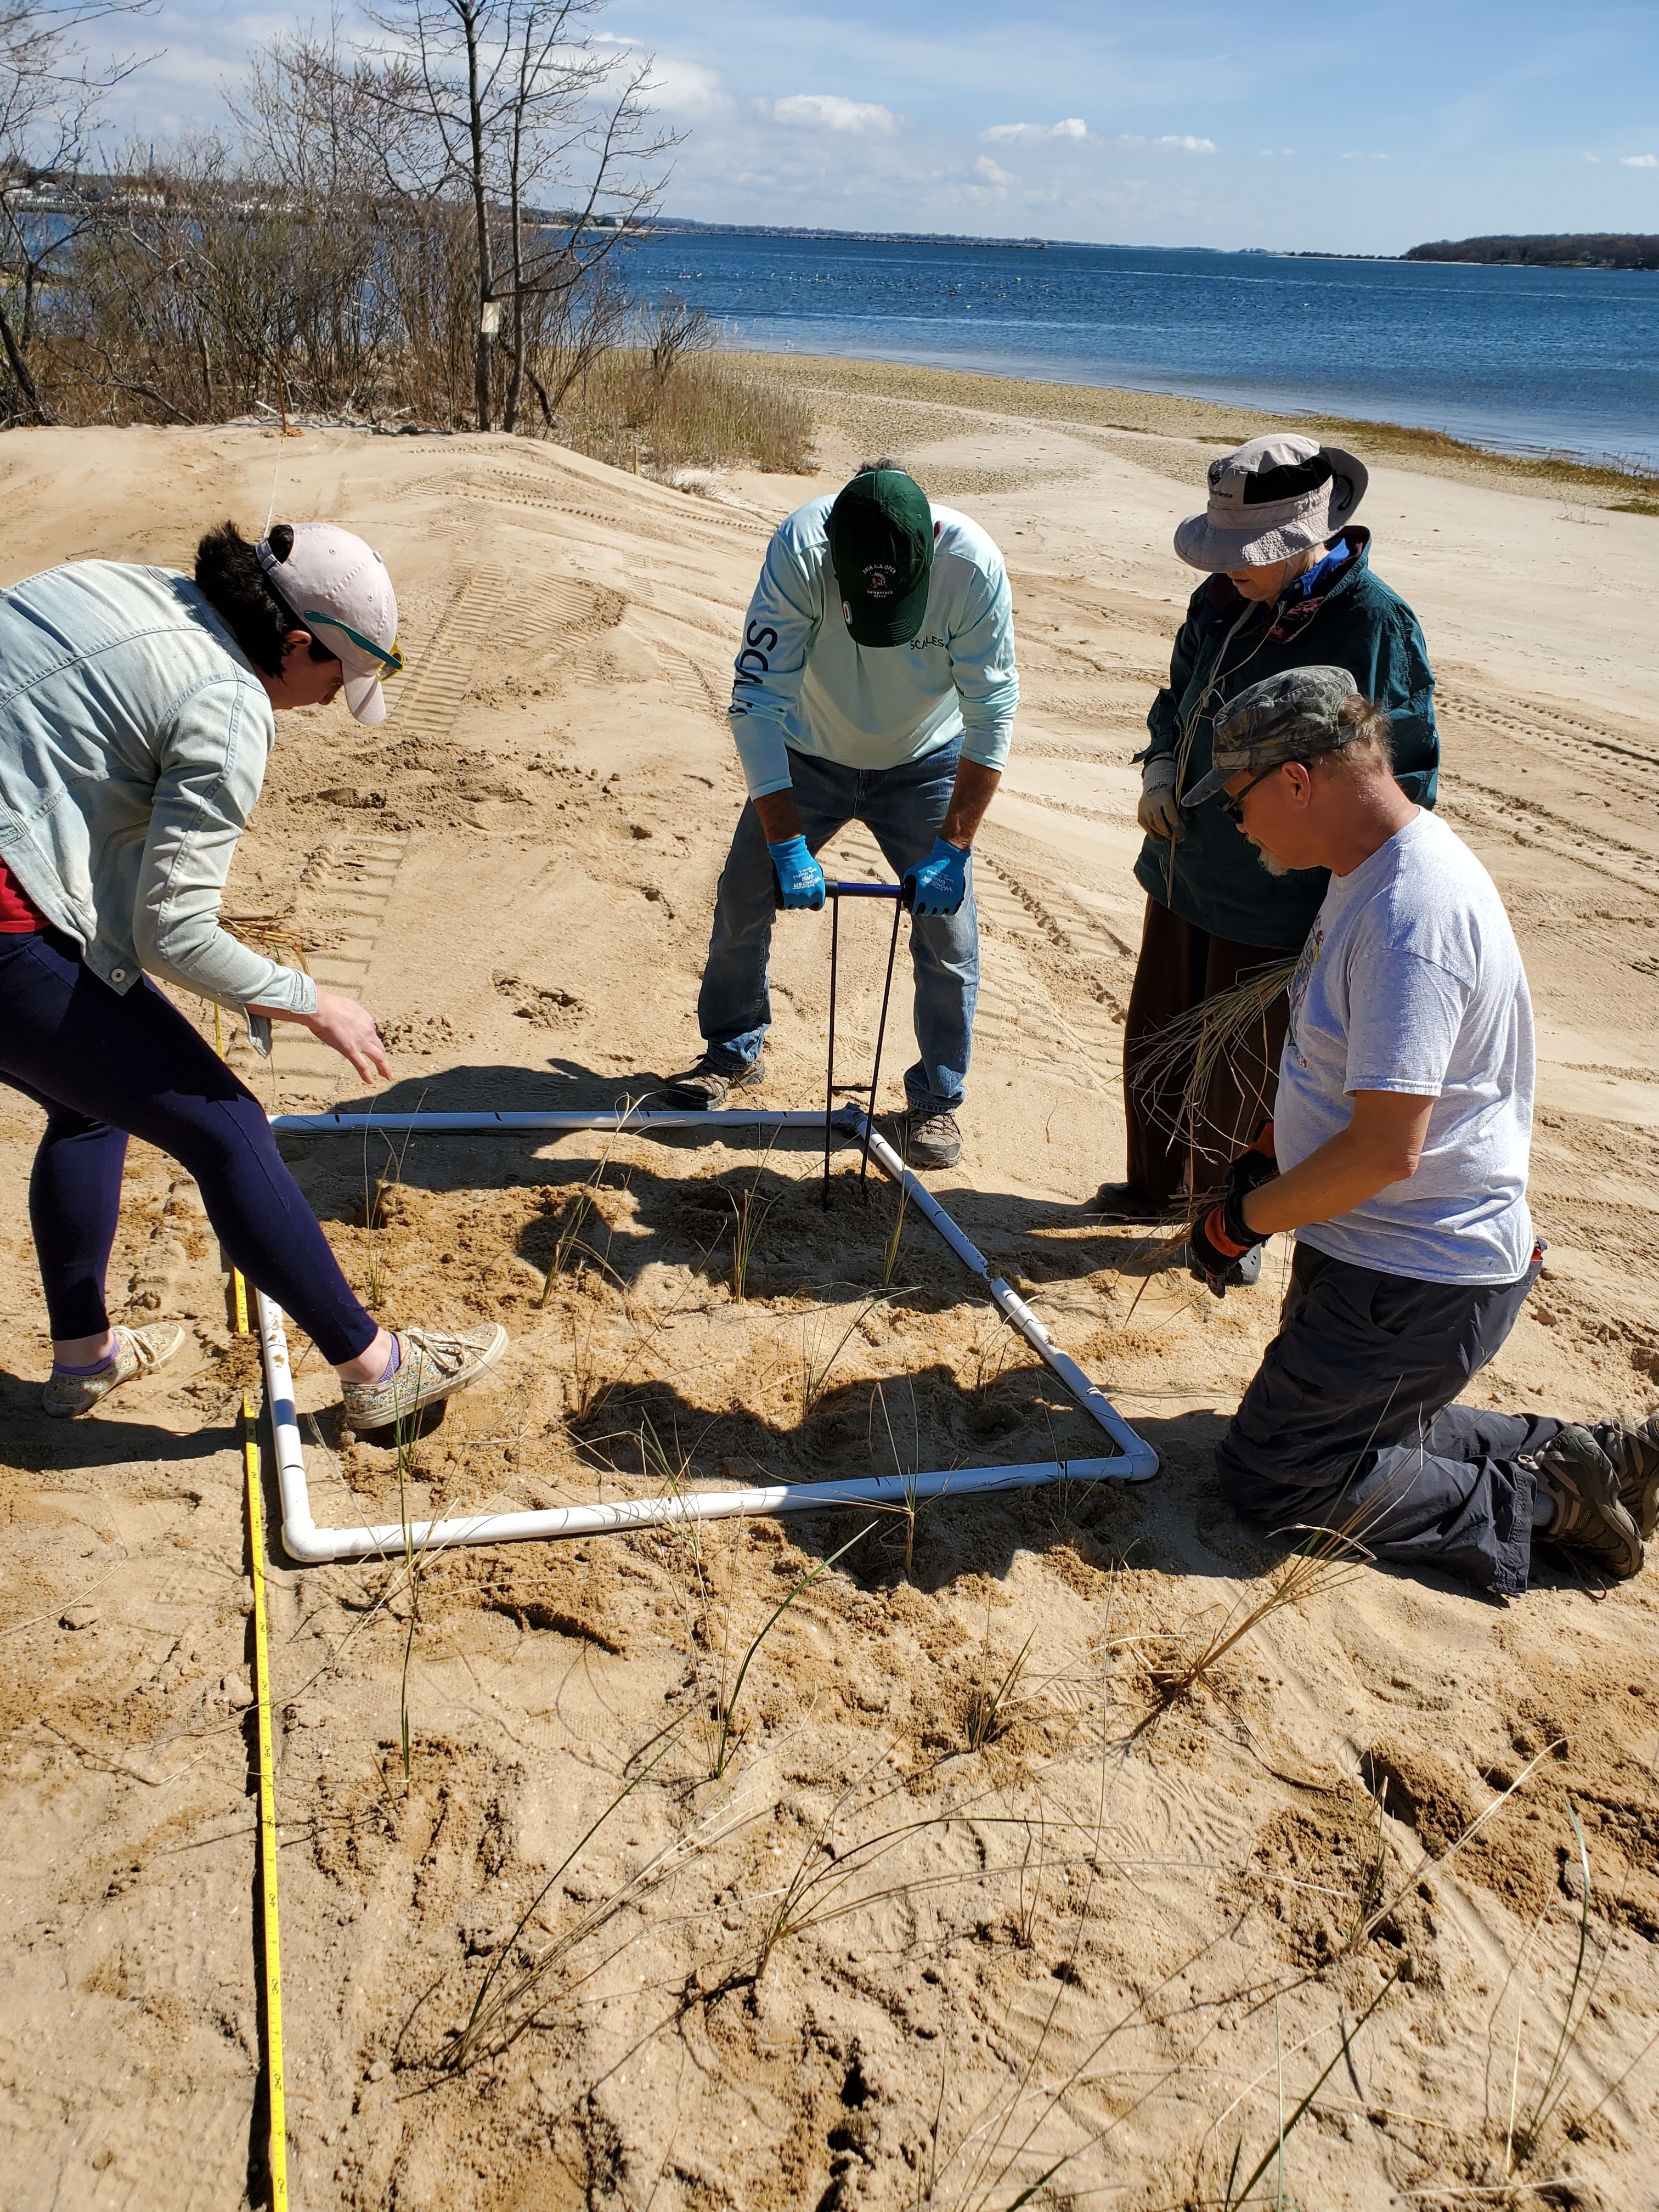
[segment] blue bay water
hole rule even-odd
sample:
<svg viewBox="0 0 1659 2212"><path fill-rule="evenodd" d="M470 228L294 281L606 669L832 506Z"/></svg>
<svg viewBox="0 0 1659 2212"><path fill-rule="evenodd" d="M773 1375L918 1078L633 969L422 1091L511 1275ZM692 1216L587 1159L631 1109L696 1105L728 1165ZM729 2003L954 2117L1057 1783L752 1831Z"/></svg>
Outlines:
<svg viewBox="0 0 1659 2212"><path fill-rule="evenodd" d="M1618 456L1659 465L1659 274L1310 260L1264 254L1060 246L1042 249L658 233L637 245L631 266L634 287L649 299L673 293L707 310L733 346L854 356L1190 396L1268 410L1308 410L1429 427L1499 449Z"/></svg>

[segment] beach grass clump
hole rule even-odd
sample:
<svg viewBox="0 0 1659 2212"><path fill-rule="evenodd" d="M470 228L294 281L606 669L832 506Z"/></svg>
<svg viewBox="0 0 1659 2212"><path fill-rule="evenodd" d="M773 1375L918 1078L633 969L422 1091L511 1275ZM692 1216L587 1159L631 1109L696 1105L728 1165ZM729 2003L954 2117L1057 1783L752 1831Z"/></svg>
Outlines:
<svg viewBox="0 0 1659 2212"><path fill-rule="evenodd" d="M744 467L769 473L805 473L811 466L813 416L810 404L782 375L763 362L740 362L720 353L691 353L679 359L665 376L654 363L648 348L617 348L599 356L560 406L554 434L558 441L612 465L658 477L671 477L683 470Z"/></svg>

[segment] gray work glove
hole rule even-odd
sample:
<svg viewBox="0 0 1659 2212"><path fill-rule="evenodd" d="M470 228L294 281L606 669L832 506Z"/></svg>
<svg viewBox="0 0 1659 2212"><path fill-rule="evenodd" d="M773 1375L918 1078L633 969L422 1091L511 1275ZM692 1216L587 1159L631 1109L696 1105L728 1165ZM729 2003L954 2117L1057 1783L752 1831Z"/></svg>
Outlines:
<svg viewBox="0 0 1659 2212"><path fill-rule="evenodd" d="M1137 810L1138 822L1146 834L1172 842L1180 842L1186 834L1184 819L1176 795L1177 769L1174 756L1166 754L1150 758L1144 763L1142 793Z"/></svg>

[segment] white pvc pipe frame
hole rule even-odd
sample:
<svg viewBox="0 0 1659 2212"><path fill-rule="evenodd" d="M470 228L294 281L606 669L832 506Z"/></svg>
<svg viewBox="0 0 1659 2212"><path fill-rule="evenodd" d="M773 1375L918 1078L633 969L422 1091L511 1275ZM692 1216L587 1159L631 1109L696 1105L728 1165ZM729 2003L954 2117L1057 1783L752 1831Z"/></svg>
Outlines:
<svg viewBox="0 0 1659 2212"><path fill-rule="evenodd" d="M319 1528L313 1518L282 1310L259 1291L255 1297L275 1446L284 1547L291 1557L307 1565L471 1544L599 1534L683 1522L814 1511L841 1506L908 1507L915 1503L1067 1481L1147 1480L1158 1471L1157 1454L1120 1416L1103 1391L1053 1341L1034 1313L1002 1279L990 1277L987 1261L878 1133L871 1132L871 1154L987 1289L993 1301L1118 1448L1112 1456L979 1468L653 1497L595 1505L483 1514L461 1519ZM280 1133L650 1131L672 1128L824 1128L823 1111L725 1110L620 1113L393 1113L274 1115L271 1127ZM853 1104L834 1117L848 1133L862 1138L866 1116Z"/></svg>

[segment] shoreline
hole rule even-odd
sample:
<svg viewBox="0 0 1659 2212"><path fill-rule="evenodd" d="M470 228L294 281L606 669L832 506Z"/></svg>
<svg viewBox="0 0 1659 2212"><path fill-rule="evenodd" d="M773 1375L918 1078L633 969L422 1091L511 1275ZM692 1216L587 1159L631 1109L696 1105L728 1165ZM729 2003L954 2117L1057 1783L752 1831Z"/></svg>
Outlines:
<svg viewBox="0 0 1659 2212"><path fill-rule="evenodd" d="M776 376L807 394L846 404L959 410L1150 439L1226 446L1284 425L1359 449L1368 459L1534 496L1574 496L1586 505L1659 514L1659 467L1628 471L1555 450L1521 455L1412 424L1288 408L1275 410L1154 390L1073 383L854 355L815 355L745 347L718 349L722 359Z"/></svg>

